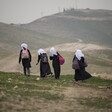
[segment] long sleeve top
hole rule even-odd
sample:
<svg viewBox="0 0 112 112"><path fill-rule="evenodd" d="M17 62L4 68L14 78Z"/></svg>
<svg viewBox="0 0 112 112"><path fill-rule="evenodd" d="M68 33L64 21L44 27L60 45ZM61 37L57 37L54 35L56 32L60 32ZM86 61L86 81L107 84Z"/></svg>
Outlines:
<svg viewBox="0 0 112 112"><path fill-rule="evenodd" d="M37 62L39 63L39 62L41 58L40 54L39 56L38 54L38 58Z"/></svg>

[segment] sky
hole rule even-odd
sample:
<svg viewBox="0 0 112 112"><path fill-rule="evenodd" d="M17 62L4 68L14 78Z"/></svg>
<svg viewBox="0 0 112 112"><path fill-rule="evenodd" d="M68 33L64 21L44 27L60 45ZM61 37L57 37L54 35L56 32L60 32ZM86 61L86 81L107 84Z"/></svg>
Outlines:
<svg viewBox="0 0 112 112"><path fill-rule="evenodd" d="M29 23L39 18L50 15L63 11L63 8L68 9L72 8L83 9L87 8L94 9L103 9L112 10L112 0L0 0L0 22L7 23L24 24Z"/></svg>

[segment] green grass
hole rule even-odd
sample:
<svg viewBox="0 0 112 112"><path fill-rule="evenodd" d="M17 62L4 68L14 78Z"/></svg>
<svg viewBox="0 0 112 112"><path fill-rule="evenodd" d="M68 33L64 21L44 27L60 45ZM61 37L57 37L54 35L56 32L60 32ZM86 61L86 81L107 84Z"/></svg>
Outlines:
<svg viewBox="0 0 112 112"><path fill-rule="evenodd" d="M94 107L98 109L103 109L101 108L106 109L111 109L111 101L105 99L94 97L96 98L90 98L78 99L78 100L80 103L81 104L85 106Z"/></svg>
<svg viewBox="0 0 112 112"><path fill-rule="evenodd" d="M31 77L24 76L18 73L8 73L0 72L0 105L1 109L0 111L4 111L11 110L14 108L9 104L21 105L21 102L23 102L29 105L29 101L33 107L33 102L37 103L37 104L42 101L47 104L48 103L53 101L53 102L57 103L62 100L64 101L65 96L64 96L63 92L68 88L66 87L70 87L74 88L74 86L75 86L73 82L74 80L74 75L62 75L60 76L60 80L57 80L53 77L47 77L47 79L44 79L40 78L40 80L35 80L40 77L36 76L29 76ZM93 105L94 107L101 108L105 108L109 109L110 107L110 101L99 98L82 98L78 100L82 105L90 106ZM83 83L79 81L79 87L81 83L81 87L85 87L85 84L87 84L87 87L93 87L94 90L94 87L103 86L111 86L112 84L112 80L108 80L102 79L98 77L93 77L89 79L84 83ZM15 110L26 111L32 111L23 107L22 108L18 110L18 108ZM6 109L3 105L6 101L8 103ZM39 107L34 108L34 110L37 109L39 109ZM99 104L98 106L98 102L102 102ZM102 88L101 91L103 91ZM3 110L4 109L6 110Z"/></svg>
<svg viewBox="0 0 112 112"><path fill-rule="evenodd" d="M3 91L1 92L7 96L5 97L10 96L11 98L11 96L15 97L19 95L20 96L23 98L28 97L34 97L38 96L40 98L44 98L48 100L55 100L62 99L63 97L62 95L62 98L60 94L59 96L57 93L51 93L50 90L52 89L52 85L60 85L60 83L53 83L53 81L40 79L39 81L36 80L37 76L33 76L27 77L26 75L26 77L22 75L18 74L5 73L1 72L0 73L0 90ZM1 98L0 100L2 100ZM16 87L18 88L15 88ZM3 98L4 100L4 97Z"/></svg>
<svg viewBox="0 0 112 112"><path fill-rule="evenodd" d="M94 76L86 80L86 82L84 83L80 81L79 85L80 84L83 86L88 87L99 90L100 89L101 91L101 87L103 91L107 91L108 87L112 86L112 80L103 79L99 77L94 77Z"/></svg>
<svg viewBox="0 0 112 112"><path fill-rule="evenodd" d="M100 77L93 77L89 79L85 82L91 85L100 86L112 85L112 80L101 79Z"/></svg>
<svg viewBox="0 0 112 112"><path fill-rule="evenodd" d="M18 74L10 73L0 72L0 85L1 83L0 87L2 87L3 84L5 88L6 86L8 89L12 89L10 88L16 86L14 85L18 86L18 88L36 89L43 90L49 90L53 89L50 87L55 86L59 87L61 86L65 87L66 86L70 86L70 85L74 80L74 75L62 75L60 76L60 80L55 80L55 78L53 77L49 77L46 79L44 79L40 78L40 80L36 80L38 76L31 76L29 77ZM86 79L86 83L92 85L101 86L112 85L112 80L102 79L99 77L93 77L91 78L87 80Z"/></svg>

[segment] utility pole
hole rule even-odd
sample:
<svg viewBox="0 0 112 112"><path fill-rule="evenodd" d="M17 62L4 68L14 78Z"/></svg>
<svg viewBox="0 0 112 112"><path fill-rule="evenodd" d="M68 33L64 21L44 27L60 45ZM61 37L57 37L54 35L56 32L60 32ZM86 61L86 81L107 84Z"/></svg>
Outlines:
<svg viewBox="0 0 112 112"><path fill-rule="evenodd" d="M60 7L58 7L58 10L60 14Z"/></svg>
<svg viewBox="0 0 112 112"><path fill-rule="evenodd" d="M41 11L41 17L43 17L43 11Z"/></svg>
<svg viewBox="0 0 112 112"><path fill-rule="evenodd" d="M77 0L75 0L76 10L78 8L77 5Z"/></svg>

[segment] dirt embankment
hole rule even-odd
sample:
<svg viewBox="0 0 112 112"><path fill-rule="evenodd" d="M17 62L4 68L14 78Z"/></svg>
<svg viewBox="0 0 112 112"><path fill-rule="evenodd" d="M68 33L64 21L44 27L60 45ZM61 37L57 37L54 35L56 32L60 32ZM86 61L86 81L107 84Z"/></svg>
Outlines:
<svg viewBox="0 0 112 112"><path fill-rule="evenodd" d="M82 43L82 40L79 40L79 42L71 43L67 43L54 46L55 49L61 51L75 52L75 50L79 49L83 51L87 51L92 50L90 51L95 50L112 50L112 48L105 47L93 44L90 44ZM46 48L46 50L49 50L51 48Z"/></svg>

